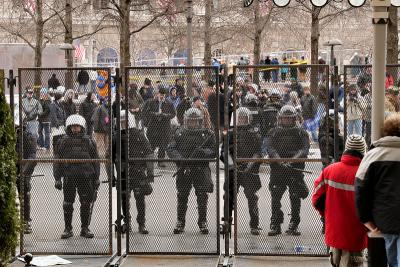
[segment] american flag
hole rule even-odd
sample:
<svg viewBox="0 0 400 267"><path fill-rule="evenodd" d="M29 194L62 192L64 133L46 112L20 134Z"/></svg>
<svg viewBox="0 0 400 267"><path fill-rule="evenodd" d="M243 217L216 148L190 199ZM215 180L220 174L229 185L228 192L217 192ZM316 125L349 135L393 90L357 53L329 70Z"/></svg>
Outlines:
<svg viewBox="0 0 400 267"><path fill-rule="evenodd" d="M85 58L85 48L81 43L80 45L79 40L75 46L74 55L74 56L76 59L80 61Z"/></svg>
<svg viewBox="0 0 400 267"><path fill-rule="evenodd" d="M34 14L36 9L36 0L25 0L24 7L29 13Z"/></svg>

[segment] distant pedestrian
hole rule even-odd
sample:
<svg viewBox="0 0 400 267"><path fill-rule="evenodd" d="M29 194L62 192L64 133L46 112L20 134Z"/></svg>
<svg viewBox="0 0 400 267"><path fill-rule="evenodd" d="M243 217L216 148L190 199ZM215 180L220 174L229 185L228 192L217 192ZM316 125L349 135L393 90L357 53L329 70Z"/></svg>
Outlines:
<svg viewBox="0 0 400 267"><path fill-rule="evenodd" d="M79 84L78 90L77 94L82 93L82 94L87 92L88 91L87 89L89 81L89 75L87 71L85 70L80 70L78 74L77 80Z"/></svg>
<svg viewBox="0 0 400 267"><path fill-rule="evenodd" d="M58 79L59 78L57 78L55 73L53 73L51 77L48 81L48 88L58 89L57 88L59 85L60 87L60 83Z"/></svg>
<svg viewBox="0 0 400 267"><path fill-rule="evenodd" d="M79 114L85 118L87 126L87 134L88 136L92 136L93 130L93 123L91 120L92 117L97 105L95 102L96 98L96 95L92 92L88 92L86 98L81 105L79 112Z"/></svg>
<svg viewBox="0 0 400 267"><path fill-rule="evenodd" d="M367 229L359 221L354 203L355 201L354 185L355 181L355 176L366 149L364 138L358 135L349 135L346 141L345 150L340 162L334 163L326 167L314 183L314 192L312 198L312 204L325 219L325 242L330 248L330 259L332 266L349 267L363 266L362 250L367 247Z"/></svg>
<svg viewBox="0 0 400 267"><path fill-rule="evenodd" d="M400 181L399 177L400 167L400 114L390 115L384 122L382 138L372 143L374 148L367 152L361 163L356 175L356 205L360 220L373 234L378 234L382 233L385 240L387 258L389 266L398 267L400 263Z"/></svg>

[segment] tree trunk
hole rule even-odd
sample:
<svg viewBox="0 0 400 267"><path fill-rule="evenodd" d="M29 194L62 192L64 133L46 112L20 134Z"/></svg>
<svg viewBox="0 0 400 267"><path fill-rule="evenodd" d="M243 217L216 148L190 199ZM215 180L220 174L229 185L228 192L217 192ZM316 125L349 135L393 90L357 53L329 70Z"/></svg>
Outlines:
<svg viewBox="0 0 400 267"><path fill-rule="evenodd" d="M204 65L206 66L210 66L211 64L211 55L212 57L211 50L211 24L212 16L211 18L212 6L212 0L204 0L205 2L204 31Z"/></svg>
<svg viewBox="0 0 400 267"><path fill-rule="evenodd" d="M130 29L130 6L131 0L121 0L120 3L121 14L120 23L120 65L122 82L122 86L120 92L124 94L125 92L126 84L129 83L126 76L123 68L130 65L130 36L131 38Z"/></svg>
<svg viewBox="0 0 400 267"><path fill-rule="evenodd" d="M262 31L260 23L261 23L260 14L260 6L259 2L255 2L254 5L254 23L255 27L253 49L253 65L258 65L260 61L261 47L261 37ZM258 69L253 69L253 83L259 85L259 73Z"/></svg>
<svg viewBox="0 0 400 267"><path fill-rule="evenodd" d="M34 65L36 67L42 67L42 61L43 39L43 32L44 26L42 10L43 6L42 0L37 0L36 5L36 16L37 21L36 26L36 42L34 52L35 52ZM39 92L42 85L41 76L41 71L35 71L34 80L34 85L35 95L39 95Z"/></svg>
<svg viewBox="0 0 400 267"><path fill-rule="evenodd" d="M72 30L72 5L71 0L66 0L65 5L65 17L64 21L65 25L65 31L64 42L72 45L73 41ZM73 75L72 71L67 71L65 74L65 84L67 89L72 89L73 87ZM65 49L65 54L66 64L68 68L72 68L73 66L73 50L71 50L67 49L66 51Z"/></svg>
<svg viewBox="0 0 400 267"><path fill-rule="evenodd" d="M397 7L391 6L389 8L389 18L387 34L387 64L397 64L398 62L398 26ZM393 76L395 83L396 85L397 83L398 77L397 72L397 68L388 68L388 72Z"/></svg>
<svg viewBox="0 0 400 267"><path fill-rule="evenodd" d="M315 7L313 5L311 16L312 16L311 25L311 64L318 64L318 57L319 49L318 51L319 43L319 38L320 34L319 25L319 15L321 8ZM318 91L318 68L313 67L311 70L310 85L311 93L315 95Z"/></svg>

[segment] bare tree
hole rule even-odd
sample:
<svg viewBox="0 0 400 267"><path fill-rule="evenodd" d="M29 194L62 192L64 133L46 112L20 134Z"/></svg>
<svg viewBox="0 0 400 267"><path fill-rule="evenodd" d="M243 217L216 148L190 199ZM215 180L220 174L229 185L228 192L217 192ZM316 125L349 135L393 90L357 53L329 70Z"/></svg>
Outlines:
<svg viewBox="0 0 400 267"><path fill-rule="evenodd" d="M398 33L398 24L397 7L393 6L389 6L389 20L388 24L387 41L387 63L390 64L397 64L398 62L398 40L399 42Z"/></svg>
<svg viewBox="0 0 400 267"><path fill-rule="evenodd" d="M120 67L131 66L130 53L130 42L132 36L148 27L158 19L164 16L177 13L175 8L175 4L173 0L163 0L160 4L147 0L110 0L110 5L106 8L109 10L110 14L119 24L120 54L121 59L120 62ZM125 88L125 74L122 72L122 78L123 88Z"/></svg>

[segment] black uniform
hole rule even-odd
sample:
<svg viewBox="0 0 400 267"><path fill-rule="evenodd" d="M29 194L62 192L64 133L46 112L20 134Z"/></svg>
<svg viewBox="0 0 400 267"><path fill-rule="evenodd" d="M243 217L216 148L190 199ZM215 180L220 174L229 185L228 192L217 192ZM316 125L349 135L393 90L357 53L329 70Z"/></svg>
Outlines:
<svg viewBox="0 0 400 267"><path fill-rule="evenodd" d="M82 231L80 235L91 238L93 235L88 229L90 222L92 207L97 197L97 191L100 184L99 178L100 172L100 162L89 162L87 163L54 163L53 170L57 189L61 189L61 180L63 177L63 186L64 200L63 207L64 211L65 231L61 238L68 238L72 236L72 223L73 205L76 195L77 190L80 202L80 214ZM59 140L56 151L57 151L56 158L61 159L97 159L99 158L95 142L87 135L83 133L77 134L72 134L69 125L66 131L66 135Z"/></svg>
<svg viewBox="0 0 400 267"><path fill-rule="evenodd" d="M147 136L154 151L156 147L159 147L158 154L158 158L162 160L165 156L165 150L170 140L171 134L171 119L175 117L176 113L173 104L169 100L165 100L161 102L157 99L151 99L146 101L143 108L143 120L144 124L147 128Z"/></svg>
<svg viewBox="0 0 400 267"><path fill-rule="evenodd" d="M250 226L252 234L257 235L259 234L259 220L258 197L256 193L261 187L261 183L259 173L260 163L250 162L252 163L246 163L238 164L237 173L237 187L235 193L234 182L234 170L230 167L229 174L229 203L230 217L232 217L232 211L235 205L234 200L234 196L239 190L241 185L244 189L244 193L248 201L248 205L250 218ZM237 127L237 158L261 158L261 136L258 129L248 125L249 126L241 126ZM234 145L234 139L233 132L229 130L229 152L231 156L233 155ZM224 147L221 152L222 160L227 163L224 158ZM227 185L225 180L224 187L225 192L227 189Z"/></svg>
<svg viewBox="0 0 400 267"><path fill-rule="evenodd" d="M130 200L131 192L132 190L133 192L136 204L137 212L136 220L139 225L139 232L146 234L148 233L145 227L145 196L152 194L152 187L150 183L154 182L154 166L153 162L146 162L142 161L136 162L129 162L128 164L126 157L129 152L128 158L153 158L153 152L150 144L143 131L135 128L131 128L128 130L121 130L121 169L122 209L124 218L130 218L130 214L126 202ZM115 163L116 155L116 141L114 137L113 142L113 160ZM126 226L122 228L125 230ZM128 133L129 135L129 141L128 138Z"/></svg>
<svg viewBox="0 0 400 267"><path fill-rule="evenodd" d="M305 167L305 163L292 163L287 167L279 163L271 163L271 173L269 187L271 194L271 204L272 208L271 225L271 231L269 235L280 234L280 226L283 222L284 217L281 208L281 198L288 187L291 206L291 217L288 234L299 235L297 228L300 222L300 215L301 199L305 199L308 195L308 189L304 181L304 176L302 172L291 168L292 167L303 170ZM267 137L267 151L270 158L306 158L309 151L309 138L308 134L305 130L298 127L290 127L284 128L279 126L270 130Z"/></svg>
<svg viewBox="0 0 400 267"><path fill-rule="evenodd" d="M279 111L282 107L282 105L280 101L272 102L273 101L269 101L261 108L259 118L260 122L261 120L260 127L260 131L262 139L262 154L265 155L267 154L267 136L269 131L277 126L277 116Z"/></svg>
<svg viewBox="0 0 400 267"><path fill-rule="evenodd" d="M185 219L187 208L188 198L193 185L197 197L198 211L198 224L203 233L209 232L201 229L207 229L207 213L208 193L213 193L213 183L211 177L211 172L208 161L202 162L176 162L178 170L176 174L177 202L177 227L173 233L182 233L185 225ZM167 151L168 156L173 159L186 159L211 158L215 157L215 137L213 131L206 129L201 129L191 130L180 127L175 133L172 141L169 145Z"/></svg>
<svg viewBox="0 0 400 267"><path fill-rule="evenodd" d="M29 234L32 232L30 224L31 219L30 216L30 212L31 208L30 204L31 194L31 177L37 164L38 163L34 162L25 162L21 164L17 164L18 175L17 180L17 186L19 194L21 194L21 180L25 181L23 182L23 193L24 201L23 199L24 207L24 221L26 225L24 232L25 234ZM22 133L22 141L20 134L21 128L17 128L17 138L16 149L17 153L21 153L21 145L22 147L22 159L36 159L36 144L37 140L34 135L30 134L23 126Z"/></svg>

